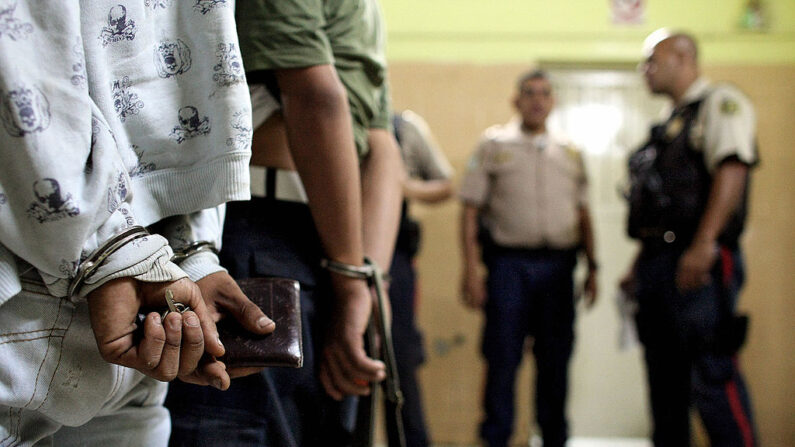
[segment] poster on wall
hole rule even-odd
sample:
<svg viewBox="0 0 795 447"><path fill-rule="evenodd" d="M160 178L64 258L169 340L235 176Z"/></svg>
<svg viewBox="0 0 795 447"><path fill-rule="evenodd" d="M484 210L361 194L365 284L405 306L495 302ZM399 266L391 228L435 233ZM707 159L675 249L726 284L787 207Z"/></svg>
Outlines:
<svg viewBox="0 0 795 447"><path fill-rule="evenodd" d="M642 24L645 20L645 0L609 0L611 7L612 22L616 24Z"/></svg>

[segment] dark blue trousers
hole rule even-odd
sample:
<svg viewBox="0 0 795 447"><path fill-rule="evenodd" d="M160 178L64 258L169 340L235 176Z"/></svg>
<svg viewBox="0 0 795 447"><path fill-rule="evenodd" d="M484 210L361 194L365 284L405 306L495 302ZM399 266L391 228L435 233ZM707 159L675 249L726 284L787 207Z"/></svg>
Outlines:
<svg viewBox="0 0 795 447"><path fill-rule="evenodd" d="M424 361L423 339L415 323L415 313L416 281L412 255L398 247L395 252L390 270L392 279L389 289L389 295L392 311L392 336L399 380L404 399L404 404L401 412L404 425L407 447L428 447L428 438L423 409L421 393L417 377L417 369ZM398 446L396 428L389 423L391 419L387 418L387 430L389 446Z"/></svg>
<svg viewBox="0 0 795 447"><path fill-rule="evenodd" d="M739 250L724 250L712 273L712 280L707 286L682 294L675 288L675 273L683 248L671 247L644 248L638 260L636 273L638 306L637 323L640 338L644 346L652 413L654 425L653 436L655 447L688 446L690 442L690 406L695 403L713 446L725 447L741 446L748 447L755 445L756 438L748 392L733 355L719 352L715 347L720 313L719 300L729 300L728 306L733 309L744 278L742 260Z"/></svg>
<svg viewBox="0 0 795 447"><path fill-rule="evenodd" d="M482 351L487 363L487 374L484 398L485 418L480 427L480 435L490 447L502 447L507 445L513 431L516 371L523 357L526 339L532 336L536 370L536 388L535 401L537 420L542 432L545 447L563 447L569 434L565 412L569 364L574 338L574 305L572 273L576 262L576 253L572 250L498 250L484 256L488 271L487 289L488 299L485 308L486 321L483 337Z"/></svg>
<svg viewBox="0 0 795 447"><path fill-rule="evenodd" d="M301 287L304 363L303 368L269 368L258 374L232 380L229 390L223 392L209 387L200 387L176 381L171 384L166 402L172 416L171 446L268 446L277 447L344 446L349 444L355 416L355 403L349 400L339 403L327 396L317 377L318 361L330 315L331 298L327 274L318 267L321 256L320 243L307 205L254 198L249 202L228 203L220 260L234 278L262 276L286 277L299 280Z"/></svg>

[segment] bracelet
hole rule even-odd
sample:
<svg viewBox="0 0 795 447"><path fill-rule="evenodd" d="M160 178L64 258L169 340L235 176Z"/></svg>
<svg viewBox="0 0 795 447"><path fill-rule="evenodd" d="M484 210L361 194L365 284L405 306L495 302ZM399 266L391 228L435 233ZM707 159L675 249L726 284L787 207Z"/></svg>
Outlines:
<svg viewBox="0 0 795 447"><path fill-rule="evenodd" d="M174 250L174 254L172 258L172 262L179 264L191 256L203 252L211 252L218 256L219 252L214 243L207 241L195 241L187 245Z"/></svg>
<svg viewBox="0 0 795 447"><path fill-rule="evenodd" d="M135 239L150 235L144 227L136 225L129 228L117 234L103 244L95 250L80 264L75 278L67 290L68 296L72 296L85 282L103 263L110 255L119 250L122 246Z"/></svg>

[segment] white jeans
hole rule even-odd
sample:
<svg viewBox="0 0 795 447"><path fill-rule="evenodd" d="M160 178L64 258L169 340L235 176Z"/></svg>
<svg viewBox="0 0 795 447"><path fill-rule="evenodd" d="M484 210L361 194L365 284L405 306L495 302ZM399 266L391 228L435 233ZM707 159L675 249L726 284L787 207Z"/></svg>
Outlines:
<svg viewBox="0 0 795 447"><path fill-rule="evenodd" d="M90 325L88 308L85 302L75 303L49 295L43 285L23 280L23 291L0 306L0 447L66 445L95 446L167 446L170 429L169 413L162 405L167 385L145 376L131 369L107 363L100 357Z"/></svg>

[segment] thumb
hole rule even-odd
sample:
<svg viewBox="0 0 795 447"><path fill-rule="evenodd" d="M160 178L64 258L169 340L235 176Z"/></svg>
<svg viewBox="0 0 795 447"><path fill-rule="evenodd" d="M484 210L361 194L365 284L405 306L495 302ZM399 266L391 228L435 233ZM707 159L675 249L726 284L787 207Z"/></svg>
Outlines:
<svg viewBox="0 0 795 447"><path fill-rule="evenodd" d="M252 283L243 283L245 291L227 273L215 279L222 281L222 285L216 288L218 295L215 300L216 306L220 306L227 313L240 323L243 328L250 332L261 334L267 334L273 332L276 323L265 314L256 303L249 299L247 295L254 296L258 293L257 280L248 280Z"/></svg>

